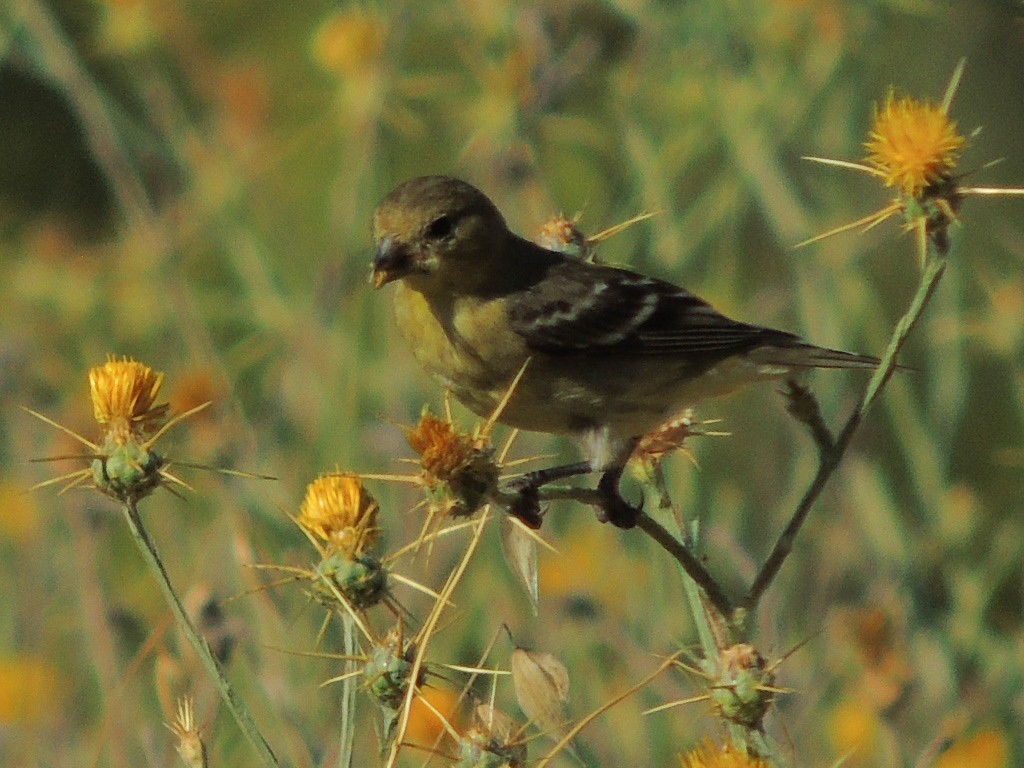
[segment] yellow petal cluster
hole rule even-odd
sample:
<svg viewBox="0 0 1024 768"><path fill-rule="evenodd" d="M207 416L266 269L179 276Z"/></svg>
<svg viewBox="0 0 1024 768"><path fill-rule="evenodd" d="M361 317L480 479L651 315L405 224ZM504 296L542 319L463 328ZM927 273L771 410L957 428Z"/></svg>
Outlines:
<svg viewBox="0 0 1024 768"><path fill-rule="evenodd" d="M345 473L334 473L321 476L309 484L298 519L300 525L315 536L350 555L357 555L370 548L377 542L379 531L376 525L379 508L378 503L364 487L357 476Z"/></svg>
<svg viewBox="0 0 1024 768"><path fill-rule="evenodd" d="M748 755L729 745L719 747L709 741L687 753L680 756L680 768L771 768L770 763L761 758Z"/></svg>
<svg viewBox="0 0 1024 768"><path fill-rule="evenodd" d="M317 61L324 69L343 76L356 77L372 70L383 51L388 29L383 19L365 10L357 9L340 12L324 21L313 42L313 52Z"/></svg>
<svg viewBox="0 0 1024 768"><path fill-rule="evenodd" d="M89 383L95 418L105 431L105 435L117 445L124 445L132 437L138 439L158 429L165 418L168 405L154 405L165 376L162 372L156 372L144 364L128 358L117 359L112 356L105 364L92 368L89 373Z"/></svg>
<svg viewBox="0 0 1024 768"><path fill-rule="evenodd" d="M424 411L419 423L407 431L406 437L411 448L419 454L424 486L438 497L435 501L451 515L460 516L472 514L484 503L497 485L499 470L493 458L493 452L485 438L473 436L458 430L453 423Z"/></svg>
<svg viewBox="0 0 1024 768"><path fill-rule="evenodd" d="M966 139L958 133L956 125L941 106L920 102L910 98L897 98L891 91L883 107L876 110L874 123L865 147L868 152L867 162L882 174L886 186L899 188L907 195L917 197L929 186L950 177Z"/></svg>

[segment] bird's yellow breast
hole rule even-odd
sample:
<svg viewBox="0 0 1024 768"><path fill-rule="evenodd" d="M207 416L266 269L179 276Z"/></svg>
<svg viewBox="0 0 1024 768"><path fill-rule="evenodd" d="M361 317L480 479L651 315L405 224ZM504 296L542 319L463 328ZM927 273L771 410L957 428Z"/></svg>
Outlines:
<svg viewBox="0 0 1024 768"><path fill-rule="evenodd" d="M467 406L480 415L489 415L500 401L509 385L528 357L524 342L509 329L504 307L500 301L468 297L458 297L433 300L402 283L396 286L394 305L396 322L418 362Z"/></svg>

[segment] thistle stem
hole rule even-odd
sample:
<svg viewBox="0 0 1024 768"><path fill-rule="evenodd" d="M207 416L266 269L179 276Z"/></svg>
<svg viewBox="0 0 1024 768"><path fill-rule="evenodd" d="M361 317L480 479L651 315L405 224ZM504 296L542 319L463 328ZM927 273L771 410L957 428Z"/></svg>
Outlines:
<svg viewBox="0 0 1024 768"><path fill-rule="evenodd" d="M641 510L636 522L636 527L643 531L673 557L690 578L703 590L712 604L726 617L732 617L733 604L721 587L692 551L681 541L662 525ZM603 498L599 492L593 489L572 487L547 486L539 489L539 498L542 502L557 499L569 499L591 505L599 505ZM506 494L495 498L499 503L508 504L513 501L513 497Z"/></svg>
<svg viewBox="0 0 1024 768"><path fill-rule="evenodd" d="M880 363L869 382L860 402L854 410L830 449L822 450L818 471L755 579L743 603L748 616L752 616L761 598L778 573L793 547L795 539L824 487L840 463L866 411L872 404L897 368L897 356L934 293L945 269L949 245L944 226L940 226L926 236L924 268L918 288L907 310L895 327Z"/></svg>
<svg viewBox="0 0 1024 768"><path fill-rule="evenodd" d="M257 728L250 712L224 674L205 639L200 635L185 610L170 580L154 544L140 517L135 501L126 501L123 508L130 531L146 563L156 578L158 584L178 624L197 654L208 675L217 688L224 702L244 735L267 768L279 768L279 763L272 750Z"/></svg>

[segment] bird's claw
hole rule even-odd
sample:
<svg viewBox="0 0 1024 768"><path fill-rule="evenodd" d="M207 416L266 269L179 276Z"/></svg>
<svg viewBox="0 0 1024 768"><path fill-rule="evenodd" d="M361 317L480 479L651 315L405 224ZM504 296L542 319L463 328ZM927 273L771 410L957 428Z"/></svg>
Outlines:
<svg viewBox="0 0 1024 768"><path fill-rule="evenodd" d="M599 483L598 490L601 495L601 499L599 503L598 520L603 523L609 522L619 528L628 529L635 527L639 516L643 511L644 498L642 494L639 505L635 506L624 499L616 487L608 488Z"/></svg>
<svg viewBox="0 0 1024 768"><path fill-rule="evenodd" d="M509 489L516 492L516 498L508 509L508 513L519 520L530 529L539 530L543 521L543 517L540 507L539 490L534 484L524 484L517 488L514 482L509 484Z"/></svg>

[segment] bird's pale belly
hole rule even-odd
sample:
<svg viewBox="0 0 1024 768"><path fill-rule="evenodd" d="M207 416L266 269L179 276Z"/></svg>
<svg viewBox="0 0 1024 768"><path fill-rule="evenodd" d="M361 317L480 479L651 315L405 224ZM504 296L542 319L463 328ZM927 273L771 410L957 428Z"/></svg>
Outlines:
<svg viewBox="0 0 1024 768"><path fill-rule="evenodd" d="M662 370L649 370L651 360L645 359L634 369L599 358L575 362L567 367L564 360L554 361L541 353L532 358L498 418L498 422L524 430L554 433L583 433L601 427L620 437L637 437L651 431L689 407L708 399L728 394L754 382L778 378L789 373L788 369L757 365L741 358L731 358L695 375L677 360L666 361ZM494 413L512 386L513 376L495 386L463 386L439 374L438 379L469 409L486 418Z"/></svg>
<svg viewBox="0 0 1024 768"><path fill-rule="evenodd" d="M511 388L513 392L497 417L499 422L524 430L552 433L582 433L601 427L620 438L639 437L699 401L732 392L748 384L785 375L788 368L757 363L745 356L726 358L709 367L684 356L638 355L634 357L591 355L554 355L531 351L508 327L500 304L480 302L471 313L459 313L454 306L429 308L422 295L400 284L395 304L396 320L419 363L468 408L485 419L493 416ZM455 319L461 316L473 316L473 327L460 327ZM521 370L522 376L512 389Z"/></svg>

